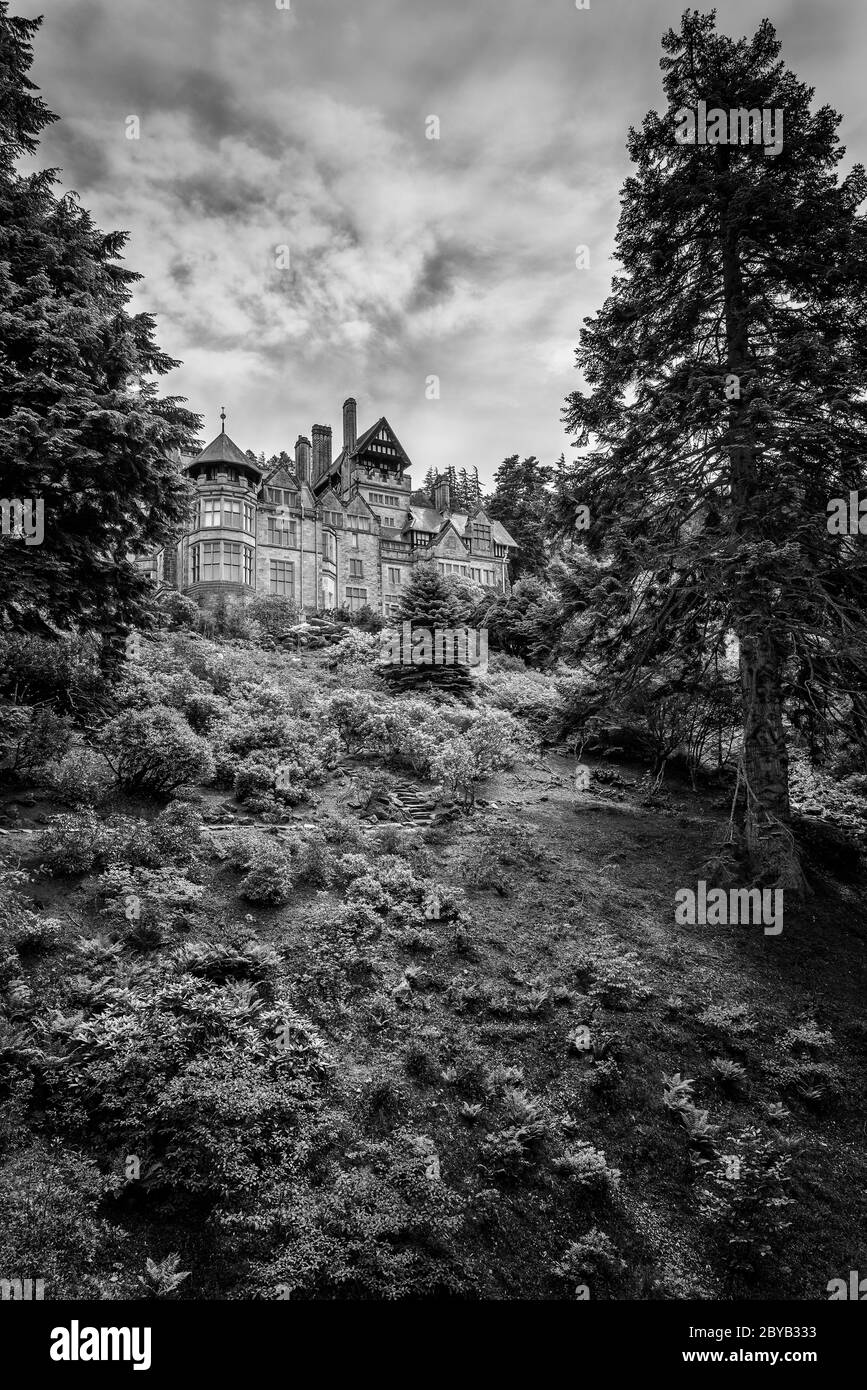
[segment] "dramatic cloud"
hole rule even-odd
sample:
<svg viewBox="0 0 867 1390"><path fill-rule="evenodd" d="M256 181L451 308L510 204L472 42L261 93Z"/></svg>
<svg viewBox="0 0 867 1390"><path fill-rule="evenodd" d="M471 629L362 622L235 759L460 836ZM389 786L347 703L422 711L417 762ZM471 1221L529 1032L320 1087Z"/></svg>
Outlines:
<svg viewBox="0 0 867 1390"><path fill-rule="evenodd" d="M683 4L654 0L594 0L580 12L571 0L364 0L294 0L283 10L272 0L39 0L46 19L37 44L36 80L61 121L46 137L40 159L58 165L102 226L130 229L129 263L145 275L135 305L158 314L160 343L184 364L165 385L205 416L205 438L216 432L219 405L227 403L230 432L241 446L275 452L318 421L338 428L344 396L357 395L362 427L385 412L414 459L417 476L431 466L477 466L487 481L505 454L534 452L550 461L567 445L558 422L563 397L576 381L573 353L581 320L601 302L608 289L628 126L660 103L659 36L678 21ZM860 56L866 21L855 0L828 8L805 0L761 6L730 0L722 15L729 32L747 33L767 11L778 25L787 61L848 117L842 130L854 159L863 156ZM590 270L575 269L576 245L591 247ZM440 399L426 399L425 382L440 378ZM439 139L426 139L432 115L439 121ZM127 139L131 116L140 122L139 139Z"/></svg>

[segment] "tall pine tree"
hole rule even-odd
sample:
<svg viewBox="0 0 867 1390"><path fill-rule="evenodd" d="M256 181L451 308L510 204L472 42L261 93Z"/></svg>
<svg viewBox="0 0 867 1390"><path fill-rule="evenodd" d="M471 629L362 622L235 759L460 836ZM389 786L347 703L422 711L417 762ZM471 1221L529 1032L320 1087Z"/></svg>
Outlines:
<svg viewBox="0 0 867 1390"><path fill-rule="evenodd" d="M828 534L827 503L861 484L867 410L867 240L859 206L867 194L867 179L860 164L840 178L839 117L827 106L811 110L812 92L781 62L774 28L764 20L753 38L734 41L716 32L715 16L686 12L679 31L664 35L662 67L667 109L629 132L629 151L636 168L623 190L616 252L622 268L602 309L585 323L576 357L588 386L567 398L565 419L582 453L568 475L570 495L591 509L590 547L603 550L606 564L595 595L598 623L624 688L643 670L676 655L706 667L737 638L743 710L744 829L754 868L784 885L801 885L790 824L786 711L820 726L837 717L863 719L867 672L864 625L867 600L864 543ZM700 113L700 101L709 112L776 111L782 149L737 142L677 143L689 129L681 112ZM714 139L733 130L716 122Z"/></svg>
<svg viewBox="0 0 867 1390"><path fill-rule="evenodd" d="M36 544L0 537L0 627L43 632L79 627L111 634L148 619L150 586L134 565L135 556L171 541L183 527L189 492L172 458L173 450L192 445L198 421L175 397L158 399L153 379L178 365L155 345L151 315L127 313L131 284L140 277L119 263L126 234L99 232L73 194L57 197L55 171L19 174L17 159L36 150L41 132L55 117L46 109L28 75L32 61L32 40L41 21L10 17L7 0L0 3L0 498L44 506L44 539Z"/></svg>
<svg viewBox="0 0 867 1390"><path fill-rule="evenodd" d="M494 475L494 490L486 505L486 511L491 518L501 521L519 545L519 554L510 563L513 579L528 574L544 575L549 559L549 535L552 498L550 489L555 470L532 456L520 460L517 454L504 460Z"/></svg>

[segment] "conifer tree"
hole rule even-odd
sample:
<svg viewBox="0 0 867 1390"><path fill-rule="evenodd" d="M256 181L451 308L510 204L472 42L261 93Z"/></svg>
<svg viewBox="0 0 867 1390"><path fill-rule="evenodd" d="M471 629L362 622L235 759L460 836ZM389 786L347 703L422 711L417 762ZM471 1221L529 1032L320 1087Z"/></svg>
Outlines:
<svg viewBox="0 0 867 1390"><path fill-rule="evenodd" d="M135 567L134 557L176 540L184 526L190 493L177 465L175 451L193 444L198 421L175 397L158 399L154 380L177 364L157 348L150 314L129 315L130 285L140 277L119 263L126 234L99 232L73 193L57 197L55 170L20 174L17 159L37 150L40 133L53 119L29 77L34 37L41 22L9 16L8 0L0 0L0 329L0 497L43 508L43 539L37 543L0 537L0 626L49 634L76 626L114 636L134 624L149 621L150 583Z"/></svg>
<svg viewBox="0 0 867 1390"><path fill-rule="evenodd" d="M423 631L432 635L439 630L455 630L461 623L460 606L452 588L432 562L423 562L416 565L401 600L398 616L399 624L409 623L411 634L423 637ZM431 660L418 664L407 664L404 652L404 664L388 668L388 676L396 686L407 687L429 682L457 692L469 688L471 681L467 667L457 662L445 665L435 663Z"/></svg>
<svg viewBox="0 0 867 1390"><path fill-rule="evenodd" d="M494 476L494 491L487 503L486 510L491 518L501 521L519 545L519 555L510 563L514 578L527 574L544 574L549 558L549 535L552 498L550 489L555 471L532 455L521 460L517 454L502 461Z"/></svg>
<svg viewBox="0 0 867 1390"><path fill-rule="evenodd" d="M433 630L439 628L453 628L460 620L458 604L450 587L432 562L422 562L415 566L401 599L398 618L402 622L409 621L413 629L422 628Z"/></svg>
<svg viewBox="0 0 867 1390"><path fill-rule="evenodd" d="M571 497L591 508L590 548L605 557L592 607L622 688L673 655L704 671L737 640L743 710L744 839L755 869L785 886L802 882L790 830L786 717L802 712L814 724L865 715L867 578L863 543L828 533L827 504L863 483L867 362L867 229L858 209L867 194L867 178L861 165L840 177L839 117L827 106L811 109L812 92L779 59L780 46L771 23L763 21L754 37L734 41L716 32L715 16L689 12L662 40L666 111L650 113L628 139L635 171L625 184L616 244L621 270L602 309L585 323L576 357L588 386L569 395L564 416L582 454L564 476ZM691 142L686 112L713 115L707 143ZM766 132L743 120L751 110L768 112Z"/></svg>

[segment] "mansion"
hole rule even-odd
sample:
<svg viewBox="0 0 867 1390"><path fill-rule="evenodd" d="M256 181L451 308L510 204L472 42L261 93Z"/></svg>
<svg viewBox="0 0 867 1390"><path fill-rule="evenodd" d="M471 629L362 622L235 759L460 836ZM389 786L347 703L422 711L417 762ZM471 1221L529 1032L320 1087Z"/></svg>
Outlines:
<svg viewBox="0 0 867 1390"><path fill-rule="evenodd" d="M199 454L182 460L181 466L194 484L197 496L189 528L176 548L141 563L161 585L178 589L207 608L222 594L242 600L254 594L274 594L293 600L302 611L313 613L344 607L356 610L367 605L383 617L394 616L414 565L422 560L435 562L441 573L509 593L508 561L518 548L510 533L479 506L469 512L454 510L448 479L437 480L433 496L412 489L409 459L384 416L358 437L355 399L343 403L343 448L332 458L332 427L314 424L311 440L301 435L295 444L293 468L282 462L267 471L225 434L225 412L220 434Z"/></svg>

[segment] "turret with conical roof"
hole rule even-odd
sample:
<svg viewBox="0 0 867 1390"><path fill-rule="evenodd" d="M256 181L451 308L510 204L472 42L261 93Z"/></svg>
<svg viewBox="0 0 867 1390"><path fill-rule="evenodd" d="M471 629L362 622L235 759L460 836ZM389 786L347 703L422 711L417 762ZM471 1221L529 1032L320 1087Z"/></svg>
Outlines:
<svg viewBox="0 0 867 1390"><path fill-rule="evenodd" d="M183 589L199 601L230 593L243 597L255 591L257 492L264 472L255 461L241 450L225 432L226 412L221 408L221 432L196 456L185 464L185 471L196 487L192 526L184 539L180 561Z"/></svg>

